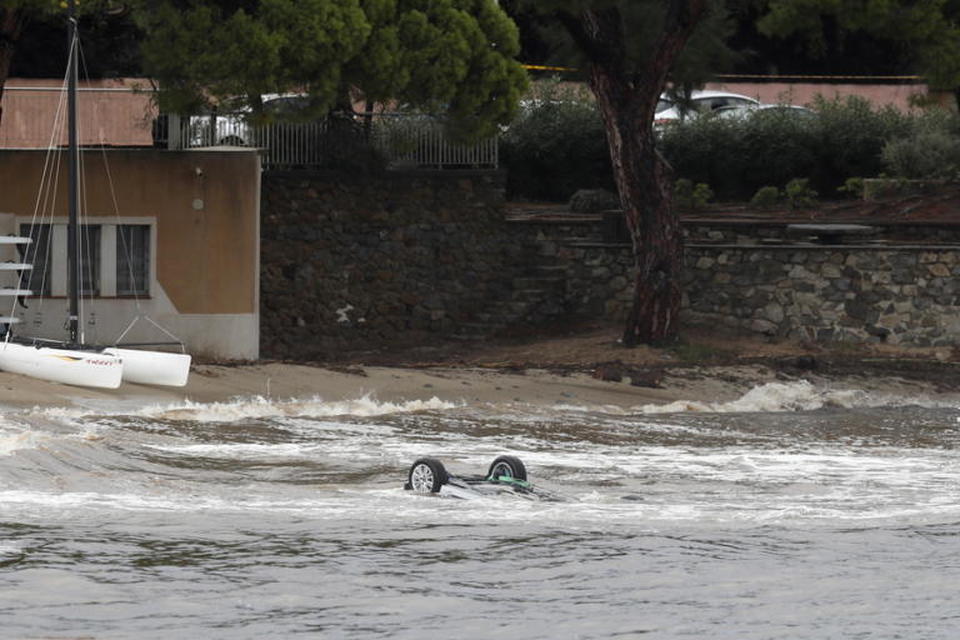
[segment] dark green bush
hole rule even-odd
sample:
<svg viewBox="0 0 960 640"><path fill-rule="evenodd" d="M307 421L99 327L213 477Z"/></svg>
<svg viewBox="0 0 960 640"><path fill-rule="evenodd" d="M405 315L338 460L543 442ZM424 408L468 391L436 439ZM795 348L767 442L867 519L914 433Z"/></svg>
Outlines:
<svg viewBox="0 0 960 640"><path fill-rule="evenodd" d="M794 178L787 183L784 189L784 194L791 208L795 209L806 208L814 206L817 202L818 193L809 186L809 179L805 178Z"/></svg>
<svg viewBox="0 0 960 640"><path fill-rule="evenodd" d="M878 175L883 169L881 152L886 141L908 135L913 118L889 106L874 108L865 98L851 96L844 99L825 100L820 98L812 105L817 114L816 121L818 132L819 157L816 171L795 174L810 176L814 187L822 193L834 193L849 177Z"/></svg>
<svg viewBox="0 0 960 640"><path fill-rule="evenodd" d="M558 201L567 201L577 190L602 188L616 192L614 184L603 124L595 105L588 97L581 93L556 89L548 89L522 107L520 116L503 134L500 144L500 162L508 173L507 191L509 197Z"/></svg>
<svg viewBox="0 0 960 640"><path fill-rule="evenodd" d="M955 176L960 165L960 138L941 132L921 132L909 137L890 141L882 149L882 161L890 175L910 179L937 178Z"/></svg>
<svg viewBox="0 0 960 640"><path fill-rule="evenodd" d="M665 127L658 137L660 150L685 185L708 184L719 200L747 201L765 185L785 185L798 175L809 178L808 189L823 194L837 194L851 178L872 177L884 172L903 177L937 177L955 174L960 167L960 116L942 110L902 113L891 107L875 108L862 97L816 100L810 113L784 109L769 109L733 118L708 115ZM505 131L501 141L501 164L508 170L508 195L517 198L565 201L578 189L601 188L615 191L602 122L592 100L586 94L557 90L555 85L527 104L520 117ZM689 187L680 187L680 199L692 205L693 194Z"/></svg>
<svg viewBox="0 0 960 640"><path fill-rule="evenodd" d="M759 188L751 199L750 204L755 207L762 208L768 208L776 205L780 197L780 190L775 186L767 186Z"/></svg>
<svg viewBox="0 0 960 640"><path fill-rule="evenodd" d="M764 185L784 185L796 176L809 176L809 188L820 193L835 193L850 177L875 176L885 170L882 152L888 141L906 138L917 131L935 130L960 136L960 124L957 117L940 113L906 115L891 107L875 108L862 98L850 97L845 99L815 101L812 114L780 109L765 110L737 118L703 117L665 128L660 140L661 150L679 177L710 184L721 199L746 201Z"/></svg>

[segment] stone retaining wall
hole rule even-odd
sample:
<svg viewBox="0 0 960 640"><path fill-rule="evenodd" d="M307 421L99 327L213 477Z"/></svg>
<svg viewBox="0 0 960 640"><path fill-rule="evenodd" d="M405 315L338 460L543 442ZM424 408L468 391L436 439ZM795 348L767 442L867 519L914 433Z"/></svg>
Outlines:
<svg viewBox="0 0 960 640"><path fill-rule="evenodd" d="M688 247L684 303L687 320L717 322L726 326L770 335L802 337L818 341L883 342L928 346L956 344L960 334L960 252L957 247L906 246L896 248L795 246L777 248L715 247Z"/></svg>
<svg viewBox="0 0 960 640"><path fill-rule="evenodd" d="M377 177L322 173L270 173L264 174L262 187L261 274L261 352L265 358L326 358L346 350L373 350L385 347L429 343L431 335L449 335L495 300L510 296L511 279L533 252L503 220L503 174L492 172L426 172L388 173Z"/></svg>
<svg viewBox="0 0 960 640"><path fill-rule="evenodd" d="M777 242L769 246L757 243L771 238L784 239L783 231L767 225L751 239L744 227L698 225L694 235L712 240L734 239L741 244L704 243L687 245L685 252L683 319L690 322L713 324L774 336L807 338L814 341L879 342L925 346L960 344L960 246L875 244L859 245L831 245ZM572 243L556 233L563 225L525 225L538 236L540 250L561 257L567 267L566 308L580 312L622 319L631 302L632 256L630 247L583 240L582 231ZM957 234L953 229L934 227L926 237L937 240ZM910 234L923 238L923 226L910 226Z"/></svg>
<svg viewBox="0 0 960 640"><path fill-rule="evenodd" d="M268 173L263 176L261 251L261 352L264 357L302 359L332 357L341 352L429 344L434 338L486 334L512 324L530 328L555 316L575 314L621 320L631 302L633 260L630 245L605 243L603 220L506 221L503 209L503 175L495 173L409 172L376 177L329 174ZM744 226L698 224L687 232L695 239L686 247L683 319L778 336L794 336L820 341L878 341L917 345L960 344L960 251L957 246L898 245L888 239L864 245L789 244L776 225L757 229L752 239ZM926 235L942 242L956 233L944 226ZM543 285L545 272L561 286ZM924 237L923 228L912 227L911 236Z"/></svg>

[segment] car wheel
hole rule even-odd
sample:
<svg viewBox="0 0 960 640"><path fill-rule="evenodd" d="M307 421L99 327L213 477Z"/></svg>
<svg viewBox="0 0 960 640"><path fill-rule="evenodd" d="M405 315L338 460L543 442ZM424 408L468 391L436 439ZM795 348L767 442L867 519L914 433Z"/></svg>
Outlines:
<svg viewBox="0 0 960 640"><path fill-rule="evenodd" d="M417 493L422 494L438 493L443 485L447 483L449 478L444 466L440 461L433 458L422 458L415 461L409 469L407 487Z"/></svg>
<svg viewBox="0 0 960 640"><path fill-rule="evenodd" d="M503 477L507 477L523 481L527 480L527 475L525 466L519 458L512 456L504 455L496 458L490 466L487 477L493 479Z"/></svg>

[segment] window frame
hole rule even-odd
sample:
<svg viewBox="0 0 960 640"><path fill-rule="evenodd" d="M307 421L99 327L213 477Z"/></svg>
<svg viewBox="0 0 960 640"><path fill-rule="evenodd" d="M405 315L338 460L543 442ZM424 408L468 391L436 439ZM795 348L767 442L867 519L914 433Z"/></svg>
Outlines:
<svg viewBox="0 0 960 640"><path fill-rule="evenodd" d="M99 245L96 250L99 254L94 296L84 292L83 297L95 299L150 299L157 286L156 267L156 219L143 217L104 217L86 216L80 230L86 226L99 228ZM141 226L147 227L148 238L145 247L147 252L145 282L146 293L118 293L118 271L121 259L118 254L118 227ZM51 298L67 298L67 261L66 257L68 226L67 218L57 217L36 226L50 226L50 263L45 292L34 291L34 297ZM18 217L16 224L22 235L27 235L32 221L28 218ZM35 266L35 271L42 272L43 264Z"/></svg>

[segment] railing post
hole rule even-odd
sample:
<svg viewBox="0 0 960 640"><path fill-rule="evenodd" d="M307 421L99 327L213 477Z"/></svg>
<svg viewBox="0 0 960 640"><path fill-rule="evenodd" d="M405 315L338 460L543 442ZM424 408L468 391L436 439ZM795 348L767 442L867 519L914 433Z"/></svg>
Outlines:
<svg viewBox="0 0 960 640"><path fill-rule="evenodd" d="M179 114L170 113L167 117L167 146L168 150L182 150L181 137L181 119Z"/></svg>

